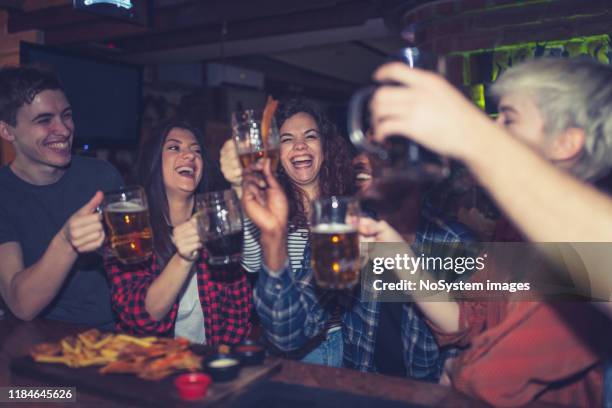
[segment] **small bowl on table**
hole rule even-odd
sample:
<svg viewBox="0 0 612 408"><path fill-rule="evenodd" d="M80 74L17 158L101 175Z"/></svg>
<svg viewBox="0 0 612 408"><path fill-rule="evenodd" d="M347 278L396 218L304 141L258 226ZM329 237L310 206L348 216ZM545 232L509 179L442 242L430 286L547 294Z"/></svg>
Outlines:
<svg viewBox="0 0 612 408"><path fill-rule="evenodd" d="M213 380L217 382L230 381L238 377L240 372L241 364L239 357L229 354L214 354L206 358L204 363L206 371L209 373Z"/></svg>
<svg viewBox="0 0 612 408"><path fill-rule="evenodd" d="M213 382L209 375L199 372L194 372L192 373L182 374L175 379L174 384L178 391L180 398L187 401L192 401L201 399L205 397L209 386Z"/></svg>
<svg viewBox="0 0 612 408"><path fill-rule="evenodd" d="M233 352L235 356L239 357L242 365L245 366L261 365L265 358L265 350L263 346L256 342L252 340L245 340L244 342L238 345L233 347Z"/></svg>

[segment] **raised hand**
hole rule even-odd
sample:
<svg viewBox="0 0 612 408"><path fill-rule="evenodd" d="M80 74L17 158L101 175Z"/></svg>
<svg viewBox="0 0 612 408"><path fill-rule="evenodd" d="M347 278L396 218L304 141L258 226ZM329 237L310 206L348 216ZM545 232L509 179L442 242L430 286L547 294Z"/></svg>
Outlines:
<svg viewBox="0 0 612 408"><path fill-rule="evenodd" d="M231 138L224 143L220 152L220 167L225 179L234 187L240 187L242 182L242 167L240 163L235 143Z"/></svg>
<svg viewBox="0 0 612 408"><path fill-rule="evenodd" d="M359 220L358 230L361 242L404 242L402 236L385 221L378 221L362 216Z"/></svg>
<svg viewBox="0 0 612 408"><path fill-rule="evenodd" d="M288 209L288 201L282 188L272 173L269 159L264 160L256 163L251 171L245 171L243 186L242 206L247 215L258 227L263 234L284 234L287 227Z"/></svg>
<svg viewBox="0 0 612 408"><path fill-rule="evenodd" d="M374 94L370 103L375 139L380 140L392 135L402 135L440 154L464 160L470 153L474 146L472 139L479 135L474 130L483 126L495 128L495 124L453 86L437 74L409 67L401 63L391 63L384 65L375 72L374 79L381 82L395 82L401 86L382 86Z"/></svg>
<svg viewBox="0 0 612 408"><path fill-rule="evenodd" d="M96 211L97 207L102 203L104 196L102 192L98 191L83 207L78 210L67 220L62 229L62 235L65 239L73 248L77 253L82 253L94 251L101 247L105 238L104 228L102 222L102 214Z"/></svg>
<svg viewBox="0 0 612 408"><path fill-rule="evenodd" d="M173 229L172 238L173 242L176 247L178 256L189 262L194 262L198 256L198 252L202 247L202 243L198 231L196 215L194 215L191 219L177 226Z"/></svg>

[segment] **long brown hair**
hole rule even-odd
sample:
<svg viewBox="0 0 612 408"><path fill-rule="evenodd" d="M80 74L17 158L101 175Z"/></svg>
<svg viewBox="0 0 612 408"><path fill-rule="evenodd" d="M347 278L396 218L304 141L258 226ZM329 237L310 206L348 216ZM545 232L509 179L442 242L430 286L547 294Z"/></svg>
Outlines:
<svg viewBox="0 0 612 408"><path fill-rule="evenodd" d="M286 120L299 113L305 113L309 115L315 120L320 133L323 158L318 178L319 190L319 197L323 198L335 195L352 195L355 191L353 168L351 162L348 142L339 135L335 126L316 104L300 99L290 99L281 102L275 116L278 126L281 127ZM289 217L290 231L299 228L308 228L308 222L304 205L305 191L294 183L281 165L278 170L278 179L288 198L289 204Z"/></svg>
<svg viewBox="0 0 612 408"><path fill-rule="evenodd" d="M203 164L202 173L202 178L194 193L207 192L213 167L208 159L202 144L202 135L198 128L181 119L171 119L162 123L154 129L148 141L142 145L139 153L137 177L137 183L144 187L147 197L154 240L154 250L159 266L164 267L176 251L176 248L172 242L171 235L172 229L170 221L168 201L163 177L162 164L163 147L169 133L176 128L188 130L194 135L201 148Z"/></svg>

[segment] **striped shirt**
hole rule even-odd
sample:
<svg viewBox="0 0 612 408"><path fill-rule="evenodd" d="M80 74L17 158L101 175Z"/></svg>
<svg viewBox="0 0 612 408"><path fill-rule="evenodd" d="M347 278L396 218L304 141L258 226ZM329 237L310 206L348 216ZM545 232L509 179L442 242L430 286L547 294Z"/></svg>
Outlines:
<svg viewBox="0 0 612 408"><path fill-rule="evenodd" d="M260 232L256 225L249 219L245 216L244 221L244 238L242 258L242 266L249 272L257 272L261 269L262 256L262 252L259 240L260 236ZM289 233L287 237L287 250L291 265L294 270L301 268L304 257L304 249L309 237L309 231L305 228L301 228Z"/></svg>

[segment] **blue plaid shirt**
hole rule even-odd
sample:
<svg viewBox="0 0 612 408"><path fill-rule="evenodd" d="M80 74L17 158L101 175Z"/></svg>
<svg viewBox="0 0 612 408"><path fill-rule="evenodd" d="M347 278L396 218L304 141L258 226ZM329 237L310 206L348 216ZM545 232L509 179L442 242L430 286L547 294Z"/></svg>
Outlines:
<svg viewBox="0 0 612 408"><path fill-rule="evenodd" d="M343 366L363 371L376 371L374 364L374 350L380 312L378 302L359 297L360 291L339 294L329 291L322 290L314 284L310 264L310 246L307 244L301 269L292 270L288 263L280 273L271 272L263 264L257 281L254 294L255 306L269 341L282 351L291 351L299 349L311 339L324 331L330 315L338 303L343 309L342 325L344 346L343 357ZM402 315L402 337L404 361L409 377L436 382L441 375L445 359L458 353L456 349L440 349L430 329L413 303L404 303ZM457 244L473 240L471 233L460 224L451 225L441 222L439 219L427 216L418 229L415 245L422 252L431 255L434 244L443 244L447 251ZM447 252L445 256L453 256Z"/></svg>

